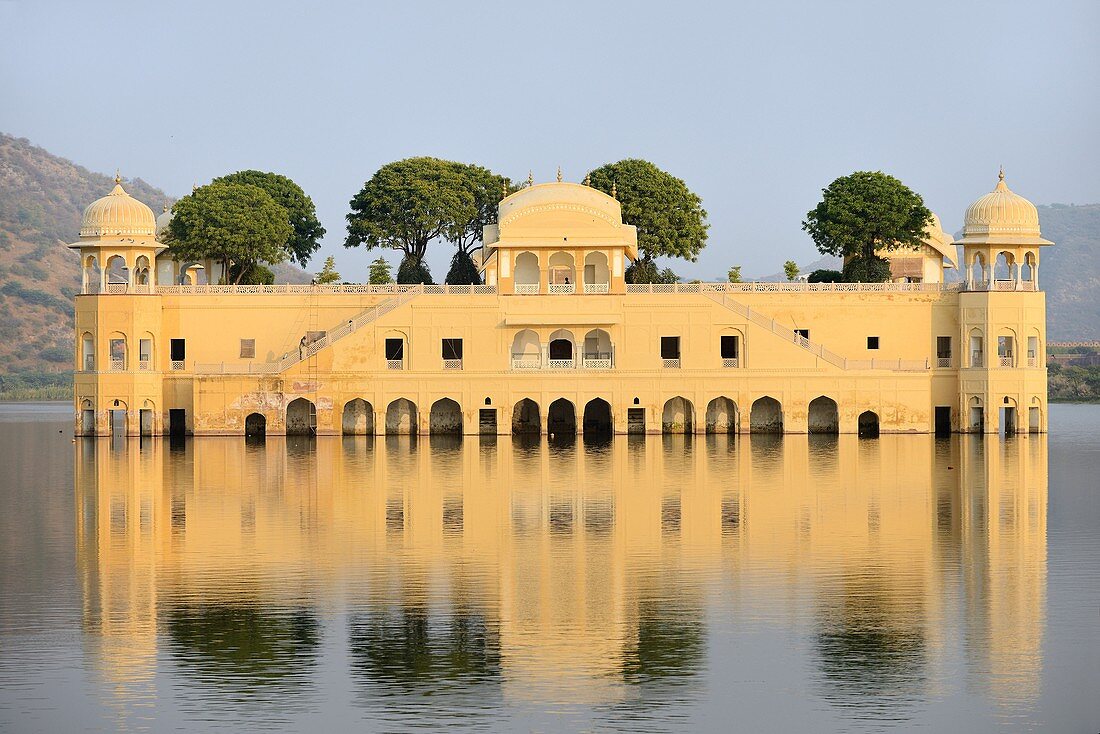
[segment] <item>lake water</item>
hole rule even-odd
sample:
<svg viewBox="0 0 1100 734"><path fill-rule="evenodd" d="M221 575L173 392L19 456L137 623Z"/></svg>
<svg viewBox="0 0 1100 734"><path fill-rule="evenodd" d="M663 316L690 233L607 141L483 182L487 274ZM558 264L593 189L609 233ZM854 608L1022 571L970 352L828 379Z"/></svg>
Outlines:
<svg viewBox="0 0 1100 734"><path fill-rule="evenodd" d="M237 438L72 440L69 405L0 405L0 729L7 731L381 731L450 728L475 731L624 731L1039 730L1095 733L1100 719L1100 406L1052 406L1049 437L747 437L616 437L608 443L465 439L269 439L258 446Z"/></svg>

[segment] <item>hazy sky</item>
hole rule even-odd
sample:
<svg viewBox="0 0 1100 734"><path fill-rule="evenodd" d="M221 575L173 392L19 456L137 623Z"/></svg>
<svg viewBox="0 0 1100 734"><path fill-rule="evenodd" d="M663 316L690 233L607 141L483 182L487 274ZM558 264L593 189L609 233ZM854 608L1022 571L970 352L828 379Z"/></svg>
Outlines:
<svg viewBox="0 0 1100 734"><path fill-rule="evenodd" d="M625 157L644 157L682 178L702 197L712 225L709 243L698 263L675 265L686 277L714 278L739 263L747 275L777 272L786 258L807 262L817 257L799 222L831 179L858 169L884 169L920 192L950 232L960 227L966 204L992 188L1003 163L1010 187L1037 203L1100 203L1100 2L952 2L660 3L532 2L484 3L158 2L57 4L38 0L0 1L0 128L95 170L141 177L177 196L218 175L248 167L289 174L313 197L328 233L322 253L333 253L345 278L363 280L368 254L342 247L349 199L382 163L409 156L431 155L481 164L516 179L553 180L559 164L567 180L579 181L593 167ZM450 249L441 247L430 261L437 278L443 277Z"/></svg>

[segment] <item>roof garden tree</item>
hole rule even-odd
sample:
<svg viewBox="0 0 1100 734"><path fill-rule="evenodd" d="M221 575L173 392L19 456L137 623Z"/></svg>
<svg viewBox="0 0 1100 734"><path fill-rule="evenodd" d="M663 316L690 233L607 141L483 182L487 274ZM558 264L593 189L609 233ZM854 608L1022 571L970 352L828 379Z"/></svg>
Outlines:
<svg viewBox="0 0 1100 734"><path fill-rule="evenodd" d="M792 260L789 260L784 263L784 274L789 282L793 282L798 277L800 270L796 262Z"/></svg>
<svg viewBox="0 0 1100 734"><path fill-rule="evenodd" d="M590 172L586 179L594 187L616 197L621 204L624 223L634 225L638 231L639 261L628 269L627 282L666 282L647 278L662 278L672 271L650 266L656 257L671 257L694 261L706 243L709 226L700 197L690 190L684 181L662 170L652 163L641 159L626 159L604 165Z"/></svg>
<svg viewBox="0 0 1100 734"><path fill-rule="evenodd" d="M465 180L467 188L474 200L474 212L471 218L463 222L458 222L457 237L452 240L459 250L470 255L481 245L484 227L497 222L499 202L507 195L517 190L508 178L500 176L483 167L473 164L453 163L456 172Z"/></svg>
<svg viewBox="0 0 1100 734"><path fill-rule="evenodd" d="M370 284L375 285L394 283L390 264L381 256L370 263L368 278Z"/></svg>
<svg viewBox="0 0 1100 734"><path fill-rule="evenodd" d="M330 255L325 260L321 271L316 276L316 282L319 284L331 284L340 281L341 277L336 269L334 257Z"/></svg>
<svg viewBox="0 0 1100 734"><path fill-rule="evenodd" d="M398 277L400 283L404 277L430 277L423 262L429 243L438 239L460 242L464 240L465 230L478 215L476 198L458 164L431 157L416 157L390 163L381 167L350 202L351 211L347 216L347 230L346 247L364 246L368 249L383 248L400 251L403 255Z"/></svg>
<svg viewBox="0 0 1100 734"><path fill-rule="evenodd" d="M228 279L233 283L251 282L249 273L262 273L257 266L282 262L287 256L285 245L292 233L288 212L263 189L252 185L219 182L200 187L176 202L165 238L176 260L214 259L221 262Z"/></svg>
<svg viewBox="0 0 1100 734"><path fill-rule="evenodd" d="M317 218L315 206L312 200L299 185L289 178L280 174L255 170L244 170L214 179L215 182L244 184L256 186L264 190L280 205L287 211L292 232L285 245L289 258L304 267L320 246L320 241L326 231Z"/></svg>
<svg viewBox="0 0 1100 734"><path fill-rule="evenodd" d="M848 261L845 267L845 278L885 280L889 278L889 265L875 253L910 246L920 246L925 236L924 228L932 222L932 214L924 204L922 197L893 176L880 172L859 171L836 179L825 189L820 203L807 214L801 226L808 232L821 253L842 256Z"/></svg>

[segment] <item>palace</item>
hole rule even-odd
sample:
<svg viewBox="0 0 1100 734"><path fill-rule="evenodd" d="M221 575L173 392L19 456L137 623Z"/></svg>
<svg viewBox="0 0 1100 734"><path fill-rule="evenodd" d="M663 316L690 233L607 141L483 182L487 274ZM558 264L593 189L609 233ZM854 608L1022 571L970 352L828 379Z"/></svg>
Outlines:
<svg viewBox="0 0 1100 734"><path fill-rule="evenodd" d="M624 269L638 255L636 230L623 222L618 200L586 185L560 182L529 186L500 201L498 224L486 228L478 261L484 286L387 285L220 286L220 263L172 261L158 238L171 214L159 217L117 185L85 210L78 240L84 291L76 297L75 382L76 432L81 435L412 434L743 433L1046 432L1045 298L1038 281L1042 240L1036 206L1008 189L1002 173L996 187L967 208L962 239L957 243L934 222L923 247L889 252L893 282L872 284L744 283L627 284ZM963 267L966 278L945 283L944 270Z"/></svg>

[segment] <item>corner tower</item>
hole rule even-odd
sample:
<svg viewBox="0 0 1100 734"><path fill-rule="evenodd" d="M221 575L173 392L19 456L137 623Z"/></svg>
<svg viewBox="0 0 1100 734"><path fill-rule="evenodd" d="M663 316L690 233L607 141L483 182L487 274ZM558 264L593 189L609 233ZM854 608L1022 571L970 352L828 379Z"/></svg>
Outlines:
<svg viewBox="0 0 1100 734"><path fill-rule="evenodd" d="M1041 248L1054 244L1040 236L1038 211L1030 201L1008 189L1002 169L994 190L978 199L967 209L961 244L966 272L965 289L960 295L960 341L963 357L960 373L961 430L972 432L1045 432L1047 428L1047 374L1045 364L1045 294L1039 290L1038 274Z"/></svg>

